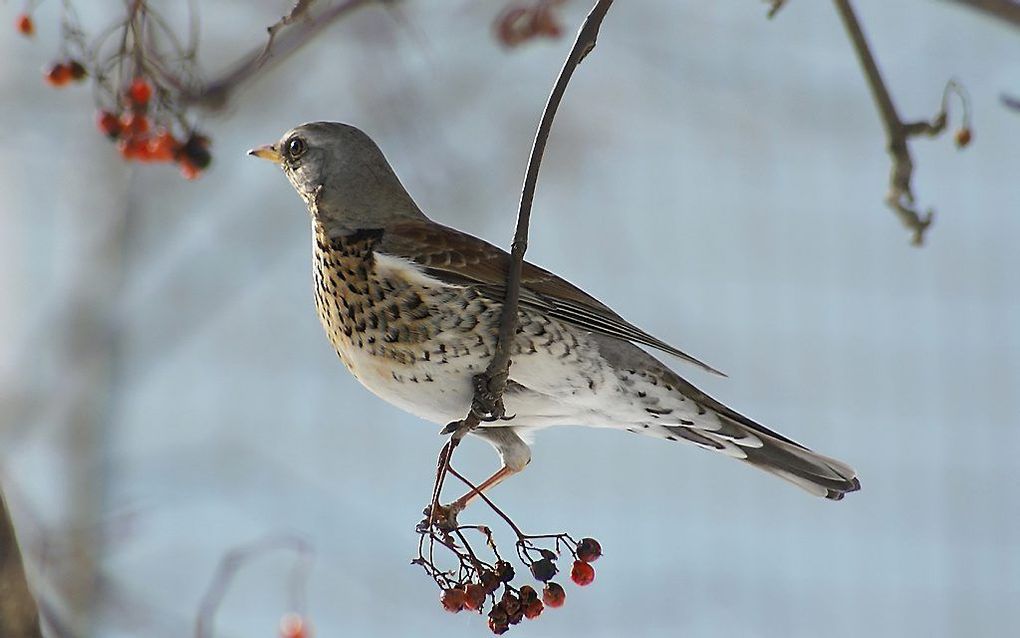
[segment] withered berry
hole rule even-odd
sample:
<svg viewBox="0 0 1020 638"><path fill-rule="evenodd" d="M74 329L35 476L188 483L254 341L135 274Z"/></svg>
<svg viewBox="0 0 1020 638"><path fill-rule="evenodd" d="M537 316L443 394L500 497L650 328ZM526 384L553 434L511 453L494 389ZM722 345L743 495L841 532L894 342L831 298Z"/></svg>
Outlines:
<svg viewBox="0 0 1020 638"><path fill-rule="evenodd" d="M592 583L595 577L595 572L590 564L581 560L578 560L574 562L571 572L571 578L573 582L580 586L586 586Z"/></svg>
<svg viewBox="0 0 1020 638"><path fill-rule="evenodd" d="M544 606L542 602L536 599L523 606L523 616L528 619L533 619L537 617L542 613Z"/></svg>
<svg viewBox="0 0 1020 638"><path fill-rule="evenodd" d="M534 588L529 585L523 585L519 591L519 596L521 604L526 605L531 602L538 600L538 595Z"/></svg>
<svg viewBox="0 0 1020 638"><path fill-rule="evenodd" d="M562 606L565 601L565 592L560 584L553 582L547 582L543 590L543 595L542 597L544 604L552 608L557 608Z"/></svg>
<svg viewBox="0 0 1020 638"><path fill-rule="evenodd" d="M972 136L972 132L970 128L964 127L956 131L955 138L954 138L957 148L964 148L971 142Z"/></svg>
<svg viewBox="0 0 1020 638"><path fill-rule="evenodd" d="M87 75L87 70L78 60L71 60L66 63L72 79L76 81L82 81Z"/></svg>
<svg viewBox="0 0 1020 638"><path fill-rule="evenodd" d="M598 559L602 554L601 546L597 540L585 537L581 539L576 550L578 559L590 563Z"/></svg>
<svg viewBox="0 0 1020 638"><path fill-rule="evenodd" d="M504 583L509 583L515 576L514 570L511 564L505 561L498 561L495 565L495 572L500 581Z"/></svg>
<svg viewBox="0 0 1020 638"><path fill-rule="evenodd" d="M500 578L494 572L486 570L487 571L482 571L479 577L480 583L486 595L487 594L491 594L498 588L501 582Z"/></svg>
<svg viewBox="0 0 1020 638"><path fill-rule="evenodd" d="M532 574L536 580L544 582L551 580L556 574L558 570L554 562L547 558L542 558L531 565L531 570Z"/></svg>

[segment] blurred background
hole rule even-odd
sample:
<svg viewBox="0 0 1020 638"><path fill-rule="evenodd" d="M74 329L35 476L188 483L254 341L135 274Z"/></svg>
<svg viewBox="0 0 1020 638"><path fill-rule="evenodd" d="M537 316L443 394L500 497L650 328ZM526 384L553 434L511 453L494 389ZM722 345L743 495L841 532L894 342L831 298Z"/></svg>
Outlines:
<svg viewBox="0 0 1020 638"><path fill-rule="evenodd" d="M958 78L973 98L974 143L961 153L949 138L913 141L918 202L938 212L926 246L917 249L883 202L889 166L881 124L841 24L830 3L792 2L771 22L757 2L618 2L610 12L595 51L574 77L553 129L535 203L529 258L580 285L638 325L730 374L723 380L670 360L689 379L758 421L858 468L864 489L839 503L826 502L725 458L610 431L558 429L540 435L528 470L492 493L526 530L596 536L605 549L593 587L567 587L568 605L512 630L524 636L991 636L1013 634L1020 587L1020 512L1016 500L1020 371L1018 113L1003 106L999 95L1020 92L1020 31L949 2L860 0L858 13L904 120L932 117L947 79ZM407 1L393 14L375 6L353 13L237 96L227 110L200 122L213 141L214 165L200 180L185 183L170 167L129 167L94 129L92 97L84 87L54 93L38 76L57 48L55 2L39 7L37 40L0 36L0 291L0 473L38 595L60 609L95 609L92 636L191 636L202 597L227 551L269 536L294 535L313 547L306 608L318 636L486 636L485 617L444 613L434 584L409 562L417 553L416 523L430 495L439 429L394 409L361 388L339 363L316 320L311 293L309 223L303 205L279 171L244 154L303 121L328 118L356 124L377 140L420 205L436 219L505 246L511 237L524 169L540 110L589 3L572 0L562 8L565 36L505 50L491 34L499 3ZM216 636L271 636L288 605L295 555L275 551L244 564L216 615ZM210 77L254 46L290 3L234 1L201 6L201 62ZM458 451L456 466L479 479L499 463L487 444L471 440ZM100 26L123 7L117 3L77 3L85 25ZM491 511L475 506L461 517L497 525Z"/></svg>

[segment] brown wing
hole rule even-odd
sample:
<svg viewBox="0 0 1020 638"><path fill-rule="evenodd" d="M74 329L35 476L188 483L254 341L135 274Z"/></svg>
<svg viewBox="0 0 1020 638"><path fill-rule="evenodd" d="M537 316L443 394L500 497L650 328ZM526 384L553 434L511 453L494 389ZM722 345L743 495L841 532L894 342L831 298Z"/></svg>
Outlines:
<svg viewBox="0 0 1020 638"><path fill-rule="evenodd" d="M490 298L502 300L505 293L505 279L510 257L505 251L471 235L434 223L404 222L388 227L375 250L413 261L423 266L429 275L451 284L473 286ZM558 276L525 261L522 273L521 305L536 308L555 318L589 331L628 341L649 345L696 365L712 373L722 375L719 371L641 330L619 316L607 306Z"/></svg>

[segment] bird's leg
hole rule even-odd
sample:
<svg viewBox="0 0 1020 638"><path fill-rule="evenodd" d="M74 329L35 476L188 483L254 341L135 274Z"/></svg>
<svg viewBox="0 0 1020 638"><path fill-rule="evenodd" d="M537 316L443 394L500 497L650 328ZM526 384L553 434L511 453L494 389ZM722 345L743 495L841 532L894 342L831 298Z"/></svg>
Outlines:
<svg viewBox="0 0 1020 638"><path fill-rule="evenodd" d="M505 465L482 483L459 498L446 507L450 510L453 516L461 511L476 497L487 490L495 486L507 478L521 471L520 469L513 469Z"/></svg>
<svg viewBox="0 0 1020 638"><path fill-rule="evenodd" d="M483 492L490 489L507 478L523 470L529 464L531 457L530 449L511 427L482 426L472 431L473 435L484 439L494 446L499 453L502 461L502 467L482 483L448 506L452 510L454 516L466 507L468 503Z"/></svg>

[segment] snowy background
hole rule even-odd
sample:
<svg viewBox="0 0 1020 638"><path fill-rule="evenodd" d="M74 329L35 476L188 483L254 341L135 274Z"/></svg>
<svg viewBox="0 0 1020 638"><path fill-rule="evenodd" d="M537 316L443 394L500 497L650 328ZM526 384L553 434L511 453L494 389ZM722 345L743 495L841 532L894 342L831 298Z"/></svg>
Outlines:
<svg viewBox="0 0 1020 638"><path fill-rule="evenodd" d="M722 457L615 432L560 429L541 435L528 471L493 492L527 529L596 536L607 551L592 588L567 587L568 605L514 630L520 636L991 636L1012 634L1020 585L1018 478L1020 359L1020 115L1001 106L999 93L1020 93L1020 32L942 2L861 0L858 11L905 120L934 115L946 79L957 77L972 95L976 140L962 153L948 139L915 141L915 193L939 213L925 248L916 250L883 202L889 166L880 122L838 18L829 3L793 2L770 23L758 2L618 2L609 14L597 48L572 81L552 135L535 203L529 258L589 290L638 325L725 371L730 379L711 378L672 360L687 377L744 413L858 469L864 489L839 503L826 502ZM431 489L438 430L370 396L344 369L322 335L312 305L308 217L280 172L244 154L303 120L332 119L357 124L375 137L422 208L443 222L507 246L533 130L571 37L503 51L490 35L495 5L408 1L399 21L377 7L358 12L240 95L227 112L203 122L214 141L215 166L197 183L184 183L171 168L126 167L93 128L91 98L85 88L53 92L36 71L54 54L56 3L39 9L40 38L0 37L0 363L0 468L37 585L57 602L76 547L103 569L95 636L189 636L202 595L225 551L271 534L294 533L315 546L307 608L320 636L485 636L484 618L445 614L432 581L408 564L417 549L413 529ZM292 556L272 553L245 567L216 619L219 637L271 636L286 603ZM209 70L222 68L252 45L289 3L232 1L203 6L203 57ZM459 467L480 478L498 463L487 444L471 441L458 454ZM573 0L563 13L570 34L589 7ZM120 6L95 3L83 18L98 25Z"/></svg>

